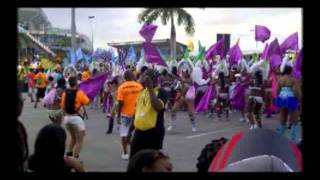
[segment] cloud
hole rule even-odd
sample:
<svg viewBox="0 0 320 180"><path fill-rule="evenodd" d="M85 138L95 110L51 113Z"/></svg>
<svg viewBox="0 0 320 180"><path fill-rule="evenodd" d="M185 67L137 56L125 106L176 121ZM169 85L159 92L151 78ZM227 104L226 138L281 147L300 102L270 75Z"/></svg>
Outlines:
<svg viewBox="0 0 320 180"><path fill-rule="evenodd" d="M254 40L254 34L249 30L254 29L254 24L259 24L264 25L270 28L272 33L271 39L277 36L280 42L288 35L298 30L299 36L302 37L302 8L207 8L203 9L197 8L184 8L193 16L195 23L195 33L192 38L186 34L183 26L176 26L177 41L184 43L191 38L195 41L201 40L201 43L208 47L216 42L216 33L228 33L232 34L231 39L231 44L235 43L236 39L240 37L240 45L242 49L255 49L256 44ZM77 31L87 35L91 38L91 24L88 18L89 14L95 16L93 27L94 31L94 39L95 47L104 46L109 42L128 41L132 41L143 40L138 32L143 24L138 24L137 17L143 8L76 8L76 17ZM71 23L71 8L44 8L44 11L54 27L70 28ZM154 23L159 26L154 39L159 39L170 38L170 26L168 23L165 27L159 20ZM258 48L263 45L258 43ZM303 42L300 37L300 44Z"/></svg>

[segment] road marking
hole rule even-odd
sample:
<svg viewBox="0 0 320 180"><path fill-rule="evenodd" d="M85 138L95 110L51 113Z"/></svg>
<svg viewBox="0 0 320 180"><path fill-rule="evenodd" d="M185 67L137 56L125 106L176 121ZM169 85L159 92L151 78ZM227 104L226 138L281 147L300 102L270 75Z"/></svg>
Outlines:
<svg viewBox="0 0 320 180"><path fill-rule="evenodd" d="M237 129L245 126L238 126L236 127L225 129L219 130L211 132L203 133L195 135L190 136L186 136L187 139L191 139L197 137L199 137L207 135L214 134L222 132L229 130Z"/></svg>
<svg viewBox="0 0 320 180"><path fill-rule="evenodd" d="M188 139L190 139L203 136L208 135L214 134L230 130L232 130L240 128L247 127L247 125L241 125L243 126L238 126L230 128L223 129L211 132L204 133L188 136L185 137ZM267 122L263 123L263 125L270 124L272 124L272 122Z"/></svg>

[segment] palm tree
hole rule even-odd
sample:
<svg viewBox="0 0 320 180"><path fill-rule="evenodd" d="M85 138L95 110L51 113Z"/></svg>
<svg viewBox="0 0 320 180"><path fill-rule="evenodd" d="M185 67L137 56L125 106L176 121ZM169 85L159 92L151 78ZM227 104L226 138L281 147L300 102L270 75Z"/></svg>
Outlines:
<svg viewBox="0 0 320 180"><path fill-rule="evenodd" d="M195 31L194 26L195 26L194 21L191 15L186 11L182 8L146 8L139 14L138 19L139 23L151 23L155 21L159 18L161 18L162 24L166 25L169 20L171 23L171 33L170 42L171 56L171 60L176 60L176 36L175 25L174 16L178 17L177 18L178 25L179 25L183 24L185 30L188 35L193 35Z"/></svg>

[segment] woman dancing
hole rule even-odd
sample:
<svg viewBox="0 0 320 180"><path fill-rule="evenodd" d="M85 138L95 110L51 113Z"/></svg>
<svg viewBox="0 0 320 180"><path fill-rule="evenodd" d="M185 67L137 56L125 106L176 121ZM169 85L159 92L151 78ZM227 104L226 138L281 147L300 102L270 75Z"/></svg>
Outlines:
<svg viewBox="0 0 320 180"><path fill-rule="evenodd" d="M278 82L277 90L277 94L278 94L274 101L275 105L280 108L280 125L277 130L280 134L284 134L286 129L286 123L288 119L291 124L291 128L290 137L294 142L298 142L298 136L297 138L298 130L298 112L299 102L301 102L301 89L300 89L298 81L291 76L292 69L293 68L289 66L285 66L283 73Z"/></svg>
<svg viewBox="0 0 320 180"><path fill-rule="evenodd" d="M222 120L221 119L221 115L224 111L226 115L226 120L229 120L229 87L227 83L226 82L225 76L223 72L220 72L218 75L218 81L216 89L217 89L217 101L215 105L215 108L217 112L218 121Z"/></svg>
<svg viewBox="0 0 320 180"><path fill-rule="evenodd" d="M249 97L247 105L247 116L250 122L251 126L250 125L250 130L254 129L259 127L260 129L262 127L261 116L262 112L261 112L263 105L263 91L263 81L262 72L260 71L256 71L254 74L253 81L251 86L249 86Z"/></svg>
<svg viewBox="0 0 320 180"><path fill-rule="evenodd" d="M175 127L174 121L175 122L176 120L176 112L180 109L182 105L187 104L188 113L192 127L192 131L194 132L198 131L196 129L195 123L194 110L194 99L190 98L187 96L187 92L192 85L192 79L188 70L184 70L183 72L182 70L182 76L183 77L179 78L180 84L178 91L178 93L175 104L174 104L171 115L171 119L170 124L167 130L170 131Z"/></svg>

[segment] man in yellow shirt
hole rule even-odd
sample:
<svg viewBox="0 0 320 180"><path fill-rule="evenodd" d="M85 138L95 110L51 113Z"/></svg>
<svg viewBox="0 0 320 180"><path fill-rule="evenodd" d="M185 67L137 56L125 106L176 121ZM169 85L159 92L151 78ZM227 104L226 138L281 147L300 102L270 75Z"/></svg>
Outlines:
<svg viewBox="0 0 320 180"><path fill-rule="evenodd" d="M119 86L117 91L118 109L118 122L120 125L120 133L122 144L123 149L123 153L121 156L122 159L128 160L129 156L127 148L128 142L128 136L129 128L132 122L135 111L135 107L138 95L143 88L142 85L135 81L134 80L134 75L132 71L128 70L124 72L124 76L125 82L124 82Z"/></svg>
<svg viewBox="0 0 320 180"><path fill-rule="evenodd" d="M45 95L46 88L47 82L47 76L44 72L44 69L42 68L40 68L38 73L34 76L34 80L36 81L37 94L36 95L36 101L34 107L35 108L37 108L37 105L41 98L42 99Z"/></svg>

